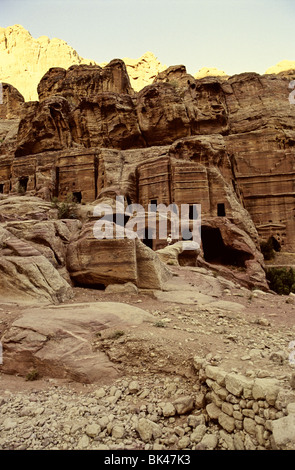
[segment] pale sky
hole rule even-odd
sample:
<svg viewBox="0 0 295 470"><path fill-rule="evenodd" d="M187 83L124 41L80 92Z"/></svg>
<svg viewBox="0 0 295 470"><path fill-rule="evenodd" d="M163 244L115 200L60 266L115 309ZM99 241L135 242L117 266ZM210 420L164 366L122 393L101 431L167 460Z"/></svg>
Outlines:
<svg viewBox="0 0 295 470"><path fill-rule="evenodd" d="M5 27L20 24L36 38L45 34L50 38L56 37L64 40L77 51L80 56L99 62L108 62L115 58L138 58L148 51L153 52L160 62L168 66L182 64L186 66L188 73L195 74L201 67L216 67L223 70L230 75L237 73L253 71L261 73L282 60L295 60L295 0L59 0L0 0L0 26Z"/></svg>

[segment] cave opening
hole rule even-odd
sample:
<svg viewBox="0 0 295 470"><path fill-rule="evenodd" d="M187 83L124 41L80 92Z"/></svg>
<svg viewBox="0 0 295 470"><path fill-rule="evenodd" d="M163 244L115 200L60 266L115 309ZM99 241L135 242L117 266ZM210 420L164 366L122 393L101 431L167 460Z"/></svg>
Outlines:
<svg viewBox="0 0 295 470"><path fill-rule="evenodd" d="M92 285L92 283L87 284L87 283L76 281L78 280L73 280L74 287L78 288L94 290L104 291L106 287L105 284L101 283L95 283L95 281Z"/></svg>
<svg viewBox="0 0 295 470"><path fill-rule="evenodd" d="M0 194L3 194L4 192L4 184L0 184Z"/></svg>
<svg viewBox="0 0 295 470"><path fill-rule="evenodd" d="M27 191L27 187L29 178L27 177L22 177L20 178L19 179L19 192L23 194L24 193Z"/></svg>
<svg viewBox="0 0 295 470"><path fill-rule="evenodd" d="M201 232L201 236L205 261L212 264L217 264L245 268L245 261L252 258L251 254L236 249L225 245L219 228L215 228L206 226L202 226Z"/></svg>
<svg viewBox="0 0 295 470"><path fill-rule="evenodd" d="M217 206L217 216L224 217L225 217L226 213L225 212L225 207L224 203L218 203Z"/></svg>
<svg viewBox="0 0 295 470"><path fill-rule="evenodd" d="M81 191L77 191L72 193L73 199L73 201L80 204L82 201L82 195Z"/></svg>

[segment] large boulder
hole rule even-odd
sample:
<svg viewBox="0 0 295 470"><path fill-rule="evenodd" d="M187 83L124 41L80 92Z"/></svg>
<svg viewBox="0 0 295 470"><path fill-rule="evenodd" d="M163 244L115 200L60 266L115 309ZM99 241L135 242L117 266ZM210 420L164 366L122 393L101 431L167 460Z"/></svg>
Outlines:
<svg viewBox="0 0 295 470"><path fill-rule="evenodd" d="M106 382L119 376L121 371L108 359L106 354L94 346L102 331L108 329L110 337L118 331L123 332L125 328L130 329L130 325L137 326L144 322L152 322L154 317L140 308L122 303L108 302L70 305L63 305L56 307L31 308L25 309L20 317L14 322L1 339L3 346L3 372L10 374L17 374L26 377L32 370L42 376L61 378L68 378L79 382L90 383L101 381Z"/></svg>
<svg viewBox="0 0 295 470"><path fill-rule="evenodd" d="M58 303L69 299L72 295L72 288L47 257L42 254L35 246L25 241L18 238L0 225L0 288L2 300L20 300Z"/></svg>
<svg viewBox="0 0 295 470"><path fill-rule="evenodd" d="M295 450L295 407L294 403L290 403L287 408L288 415L280 418L272 422L272 446L274 450Z"/></svg>
<svg viewBox="0 0 295 470"><path fill-rule="evenodd" d="M51 218L55 212L52 208L51 204L34 197L27 197L13 196L0 199L0 209L1 213L0 222L0 287L2 300L20 300L56 303L65 301L72 297L72 290L69 277L65 269L66 259L66 247L75 232L79 230L80 224L79 220L55 220Z"/></svg>
<svg viewBox="0 0 295 470"><path fill-rule="evenodd" d="M59 95L64 97L74 106L78 105L80 101L87 99L92 99L98 94L104 92L112 92L122 94L128 94L132 95L134 92L131 86L125 63L119 59L114 59L103 68L98 65L73 65L66 70L62 68L50 68L41 80L38 86L38 90L39 100L41 101L53 95Z"/></svg>
<svg viewBox="0 0 295 470"><path fill-rule="evenodd" d="M73 281L77 284L91 286L105 286L112 284L131 282L140 288L161 289L163 283L170 277L170 272L155 253L138 239L132 239L125 237L121 239L112 238L98 239L95 236L93 231L95 222L91 221L85 223L80 233L69 243L67 253L67 268Z"/></svg>

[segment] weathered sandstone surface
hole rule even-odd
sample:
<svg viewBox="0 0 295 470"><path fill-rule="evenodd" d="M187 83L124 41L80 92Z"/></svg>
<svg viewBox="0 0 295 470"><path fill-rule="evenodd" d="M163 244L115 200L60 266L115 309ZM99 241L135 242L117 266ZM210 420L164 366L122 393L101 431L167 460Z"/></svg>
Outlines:
<svg viewBox="0 0 295 470"><path fill-rule="evenodd" d="M50 39L46 35L34 39L29 32L22 26L17 24L6 28L0 28L0 81L7 82L17 88L27 101L38 99L37 88L39 83L44 74L52 67L60 67L66 69L74 65L91 64L103 67L108 64L104 62L98 64L93 60L83 58L69 45L65 41L55 38ZM158 74L165 70L167 66L161 63L152 52L148 51L136 59L123 57L133 90L138 91L151 84ZM283 74L287 76L295 69L294 60L284 60L266 70L265 74ZM229 77L225 71L212 67L203 66L194 76L195 80L207 77L221 77L225 79Z"/></svg>
<svg viewBox="0 0 295 470"><path fill-rule="evenodd" d="M205 224L207 218L215 218L221 223L225 219L245 232L253 241L252 253L248 258L256 261L247 263L243 254L234 264L247 271L248 278L253 278L253 271L259 272L258 278L263 279L263 260L259 252L260 241L274 236L283 251L294 252L293 176L294 138L293 120L295 111L288 99L290 77L245 73L224 79L217 77L207 77L197 80L187 73L184 66L173 66L160 73L151 85L147 86L138 93L133 90L123 60L115 59L103 68L97 65L75 65L68 69L50 68L38 85L39 101L24 103L19 100L19 124L15 145L10 141L8 148L3 141L0 170L1 189L4 194L20 190L49 199L55 197L65 200L69 195L77 197L81 203L93 204L120 194L125 197L125 203L138 202L146 208L151 200L166 204L201 204L204 232L208 234ZM226 246L225 237L217 225L210 233L211 247L220 236ZM8 108L7 101L2 105L2 114L7 118ZM230 257L223 256L223 264L230 265ZM218 258L210 257L216 265ZM158 245L156 240L154 248L164 248Z"/></svg>
<svg viewBox="0 0 295 470"><path fill-rule="evenodd" d="M294 450L294 424L295 376L288 345L294 337L294 296L280 296L256 290L251 291L204 268L172 266L174 277L166 283L163 291L154 291L155 296L114 288L110 292L85 289L76 289L76 298L59 305L21 305L17 301L6 304L0 303L1 324L4 359L2 369L16 375L0 374L1 413L0 422L0 445L2 449L30 449L165 450Z"/></svg>
<svg viewBox="0 0 295 470"><path fill-rule="evenodd" d="M93 63L89 60L81 58L76 51L69 46L65 41L56 38L50 39L46 36L42 36L37 39L33 38L29 32L19 24L5 28L0 28L0 80L9 83L18 89L28 102L37 98L37 85L42 77L50 67L63 67L67 68L74 64Z"/></svg>
<svg viewBox="0 0 295 470"><path fill-rule="evenodd" d="M203 244L199 263L212 263L225 273L229 271L244 284L267 288L259 244L273 235L283 251L294 251L293 177L294 143L293 119L295 110L288 100L288 78L269 75L243 74L225 79L209 77L197 80L187 73L184 66L173 66L160 73L153 83L137 93L132 89L124 61L115 59L103 68L97 65L75 65L68 69L52 68L46 73L38 85L39 101L25 103L13 87L4 88L5 102L0 106L4 123L20 119L16 140L4 138L0 168L1 190L4 194L24 192L50 200L54 197L64 201L70 196L78 197L79 202L91 205L84 212L90 221L95 204L123 195L125 203L138 202L147 210L150 201L167 204L201 204ZM104 275L102 266L108 264L108 255L100 265L100 273L83 267L94 246L83 232L78 237L67 266L76 282L107 285L113 282L139 282L137 262L126 277ZM112 245L121 252L128 251L127 244L135 254L135 242L124 241L122 247L117 239ZM165 242L155 239L152 248L157 249L165 247ZM77 259L80 249L83 256ZM128 255L130 260L138 257Z"/></svg>
<svg viewBox="0 0 295 470"><path fill-rule="evenodd" d="M38 99L37 88L40 81L44 74L51 68L55 67L66 69L74 65L91 64L104 67L107 63L96 64L95 60L84 59L69 45L65 41L55 38L50 39L46 36L42 36L36 39L32 37L28 31L20 25L16 25L5 28L0 28L0 81L9 83L19 90L27 102ZM134 90L138 91L152 82L159 72L163 71L166 67L156 58L152 52L147 52L137 59L123 58Z"/></svg>
<svg viewBox="0 0 295 470"><path fill-rule="evenodd" d="M279 296L269 291L260 243L274 237L285 265L295 258L294 177L295 108L288 99L294 72L289 70L278 75L247 73L230 77L213 70L202 71L204 78L190 76L183 65L165 68L149 53L136 62L116 59L102 66L85 61L66 45L43 37L34 41L22 27L3 29L0 56L5 58L7 80L3 79L3 101L0 105L0 339L3 352L0 380L0 449L62 449L231 450L294 449L295 422L294 417L294 294ZM173 219L168 213L167 234L160 239L158 229L164 215L154 214L153 238L148 231L146 216L150 203L189 207L189 230L195 222L192 204L201 204L201 244L197 247L184 231L167 245ZM28 78L39 93L27 102L27 95L8 79L15 57L28 62ZM108 218L104 228L114 234L125 228L122 238L97 239L95 230L102 221L99 203L115 210L115 218ZM126 210L134 202L145 208L140 217ZM30 392L8 394L14 383ZM129 238L135 223L142 230L141 236ZM82 387L83 395L75 394L70 387ZM65 391L58 388L60 382L69 386ZM23 41L26 52L18 46Z"/></svg>

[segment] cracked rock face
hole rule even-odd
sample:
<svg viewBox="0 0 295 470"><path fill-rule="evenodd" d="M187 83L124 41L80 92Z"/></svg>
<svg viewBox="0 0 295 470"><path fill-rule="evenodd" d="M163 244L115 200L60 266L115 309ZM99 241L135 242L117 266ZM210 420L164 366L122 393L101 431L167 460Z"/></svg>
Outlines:
<svg viewBox="0 0 295 470"><path fill-rule="evenodd" d="M2 339L5 356L3 371L7 373L20 374L25 377L32 369L36 369L42 375L61 378L70 378L79 382L88 383L96 382L103 377L110 379L116 378L120 375L119 371L103 352L93 350L93 341L105 330L113 330L114 334L123 327L130 327L146 321L153 322L153 316L139 308L115 302L104 302L92 304L83 304L74 307L70 305L61 306L57 309L45 307L41 309L36 307L23 310L22 316L14 322Z"/></svg>
<svg viewBox="0 0 295 470"><path fill-rule="evenodd" d="M58 303L62 301L67 300L72 296L71 286L61 275L52 262L51 258L47 258L55 253L49 249L46 253L41 251L29 243L12 234L10 231L0 227L0 264L1 276L0 280L1 296L3 300L21 299L26 301L37 299L42 302L49 302Z"/></svg>
<svg viewBox="0 0 295 470"><path fill-rule="evenodd" d="M202 250L194 260L185 257L170 261L205 266L214 265L217 272L230 279L238 279L242 285L267 289L263 258L260 251L260 241L273 236L282 252L294 252L293 178L294 174L294 109L288 101L290 74L277 76L245 73L229 77L207 77L196 79L187 73L184 65L170 67L158 74L153 83L136 93L132 88L124 61L117 58L104 66L78 63L67 68L53 67L46 72L38 85L39 101L25 103L13 86L4 86L4 103L1 107L0 132L4 137L0 150L0 190L5 196L18 191L39 196L48 201L56 197L65 202L70 195L82 203L91 204L113 200L122 193L125 203L140 203L146 210L149 202L185 204L200 203L202 208L203 229ZM139 243L116 240L111 243L96 243L91 234L91 206L83 211L83 229L76 227L76 233L64 238L54 231L57 225L42 224L37 228L27 223L23 236L16 226L4 226L21 241L5 249L6 276L15 269L18 273L22 268L7 264L9 256L15 256L18 245L22 245L23 253L38 257L39 263L51 263L58 278L88 285L130 282L140 288L161 288L162 279L167 271L158 258ZM163 248L165 239L152 246L154 251ZM7 215L0 213L1 222L7 222ZM28 269L28 261L17 259L21 263ZM122 269L123 260L128 262L128 269ZM53 243L44 235L46 229ZM19 119L17 133L14 126ZM6 124L11 119L14 125ZM24 34L18 27L18 34Z"/></svg>
<svg viewBox="0 0 295 470"><path fill-rule="evenodd" d="M21 119L14 149L10 138L2 149L0 175L5 193L15 186L15 182L31 165L37 165L32 161L35 154L41 168L50 155L42 156L50 150L52 170L62 164L56 152L66 152L70 156L79 151L83 160L83 149L93 149L94 155L102 154L108 149L113 150L113 167L118 165L117 159L126 163L125 155L114 152L134 150L134 167L124 165L124 176L129 184L136 176L136 164L144 155L142 150L151 149L167 146L172 146L168 152L171 157L193 163L200 163L212 171L219 170L236 195L239 203L249 214L261 239L266 240L273 235L283 249L290 252L294 250L293 180L294 142L295 137L293 126L295 107L290 105L288 98L290 91L288 86L293 75L260 75L256 73L244 73L230 77L206 77L198 80L186 73L185 66L173 66L160 73L151 84L136 93L132 90L125 63L117 58L103 68L96 65L75 65L66 70L58 67L49 69L39 84L39 102L20 103L21 112L15 111ZM93 163L92 187L92 202L102 190L107 190L113 183L105 178L105 162ZM55 186L55 178L51 176L51 183L43 181L46 188ZM11 101L16 99L16 91L10 90ZM35 190L38 185L30 180L30 189ZM6 104L2 111L6 116L9 111ZM122 173L118 182L119 187L123 182ZM94 174L98 170L98 180Z"/></svg>

